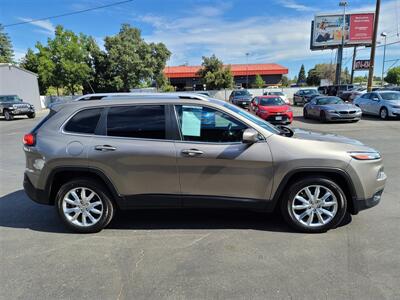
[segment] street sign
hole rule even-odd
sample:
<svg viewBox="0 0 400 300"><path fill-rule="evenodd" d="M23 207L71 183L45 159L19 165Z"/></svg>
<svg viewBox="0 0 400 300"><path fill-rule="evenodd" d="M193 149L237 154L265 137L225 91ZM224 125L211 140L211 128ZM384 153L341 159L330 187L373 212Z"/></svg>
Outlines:
<svg viewBox="0 0 400 300"><path fill-rule="evenodd" d="M370 60L356 60L354 64L354 70L369 70L370 64Z"/></svg>

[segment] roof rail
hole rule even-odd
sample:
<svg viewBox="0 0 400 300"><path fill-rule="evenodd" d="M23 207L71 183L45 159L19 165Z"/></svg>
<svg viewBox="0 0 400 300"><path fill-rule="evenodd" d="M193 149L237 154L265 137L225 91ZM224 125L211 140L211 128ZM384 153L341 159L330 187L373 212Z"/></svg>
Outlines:
<svg viewBox="0 0 400 300"><path fill-rule="evenodd" d="M209 97L204 95L193 93L184 93L175 92L171 93L133 93L117 95L118 94L110 94L100 100L104 100L121 99L144 98L158 98L179 99L186 99L199 100L208 101Z"/></svg>

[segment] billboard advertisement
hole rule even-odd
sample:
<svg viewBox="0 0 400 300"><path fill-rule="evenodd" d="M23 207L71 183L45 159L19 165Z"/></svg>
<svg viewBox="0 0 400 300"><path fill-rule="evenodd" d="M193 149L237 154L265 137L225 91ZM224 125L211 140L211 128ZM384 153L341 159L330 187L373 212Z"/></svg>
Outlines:
<svg viewBox="0 0 400 300"><path fill-rule="evenodd" d="M354 66L354 70L369 70L370 64L370 60L355 60Z"/></svg>
<svg viewBox="0 0 400 300"><path fill-rule="evenodd" d="M336 48L341 44L342 40L343 15L339 14L325 14L321 15L316 15L312 24L311 45L311 50L318 50L328 48ZM370 12L366 13L356 13L346 14L344 25L344 42L347 47L358 45L367 45L371 44L373 32L374 16L374 12Z"/></svg>

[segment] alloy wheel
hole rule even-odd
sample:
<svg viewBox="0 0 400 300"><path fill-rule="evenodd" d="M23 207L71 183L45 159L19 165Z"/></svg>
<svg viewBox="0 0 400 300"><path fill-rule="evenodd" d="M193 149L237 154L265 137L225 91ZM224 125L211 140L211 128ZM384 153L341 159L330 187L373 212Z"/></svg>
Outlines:
<svg viewBox="0 0 400 300"><path fill-rule="evenodd" d="M309 227L320 227L325 225L332 221L337 212L338 206L338 202L334 193L327 187L320 185L311 185L303 188L297 193L291 203L290 208L293 215L297 221L304 226Z"/></svg>
<svg viewBox="0 0 400 300"><path fill-rule="evenodd" d="M101 218L103 214L104 210L104 206L101 198L92 190L86 187L77 187L68 191L65 195L62 202L62 209L65 216L68 221L73 224L78 226L85 227L91 226L97 223Z"/></svg>

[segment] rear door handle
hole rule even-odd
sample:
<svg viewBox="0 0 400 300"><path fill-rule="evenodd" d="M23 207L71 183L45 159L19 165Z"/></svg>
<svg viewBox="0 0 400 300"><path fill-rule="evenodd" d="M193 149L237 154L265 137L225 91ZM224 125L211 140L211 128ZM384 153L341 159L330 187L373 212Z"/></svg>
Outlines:
<svg viewBox="0 0 400 300"><path fill-rule="evenodd" d="M202 155L204 152L200 150L196 149L185 149L181 151L181 153L187 156L191 156L190 157Z"/></svg>
<svg viewBox="0 0 400 300"><path fill-rule="evenodd" d="M108 145L96 145L94 149L98 151L115 151L116 149L115 147Z"/></svg>

